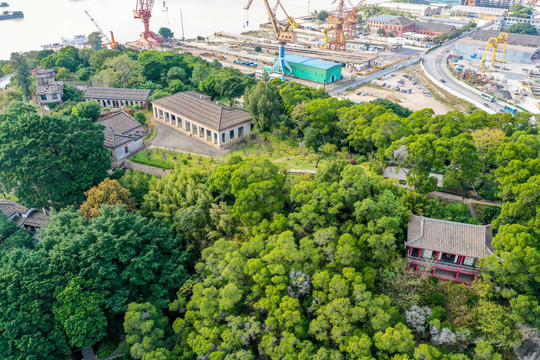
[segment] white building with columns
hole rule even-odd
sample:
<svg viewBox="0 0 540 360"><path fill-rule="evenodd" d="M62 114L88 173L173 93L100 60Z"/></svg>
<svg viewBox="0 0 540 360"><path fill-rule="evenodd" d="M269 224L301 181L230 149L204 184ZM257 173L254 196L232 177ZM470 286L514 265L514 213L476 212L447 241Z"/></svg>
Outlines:
<svg viewBox="0 0 540 360"><path fill-rule="evenodd" d="M186 134L208 144L218 148L226 147L233 141L249 135L253 128L251 115L248 111L241 109L225 107L211 100L211 97L195 91L185 91L166 97L155 100L152 102L154 118L180 130Z"/></svg>

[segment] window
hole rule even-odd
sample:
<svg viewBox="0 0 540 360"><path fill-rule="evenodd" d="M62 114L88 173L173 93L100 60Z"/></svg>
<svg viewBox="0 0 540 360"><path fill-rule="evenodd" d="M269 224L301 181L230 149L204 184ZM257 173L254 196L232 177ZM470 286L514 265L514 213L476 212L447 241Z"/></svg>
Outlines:
<svg viewBox="0 0 540 360"><path fill-rule="evenodd" d="M52 99L58 99L58 95L56 94L52 94Z"/></svg>
<svg viewBox="0 0 540 360"><path fill-rule="evenodd" d="M244 128L243 126L239 128L238 129L238 137L242 137L244 132Z"/></svg>
<svg viewBox="0 0 540 360"><path fill-rule="evenodd" d="M476 262L476 259L471 257L465 257L462 264L468 266L475 266Z"/></svg>
<svg viewBox="0 0 540 360"><path fill-rule="evenodd" d="M414 257L418 257L420 252L420 249L416 248L413 248L412 251L412 256Z"/></svg>
<svg viewBox="0 0 540 360"><path fill-rule="evenodd" d="M43 101L47 100L47 99L46 95L40 95L41 100L45 100Z"/></svg>
<svg viewBox="0 0 540 360"><path fill-rule="evenodd" d="M229 134L230 139L234 139L234 130L231 130L230 132L230 136Z"/></svg>
<svg viewBox="0 0 540 360"><path fill-rule="evenodd" d="M225 143L225 135L226 137L225 133L220 134L222 135L222 143Z"/></svg>
<svg viewBox="0 0 540 360"><path fill-rule="evenodd" d="M125 146L124 149L125 153L127 154L129 151L128 146Z"/></svg>

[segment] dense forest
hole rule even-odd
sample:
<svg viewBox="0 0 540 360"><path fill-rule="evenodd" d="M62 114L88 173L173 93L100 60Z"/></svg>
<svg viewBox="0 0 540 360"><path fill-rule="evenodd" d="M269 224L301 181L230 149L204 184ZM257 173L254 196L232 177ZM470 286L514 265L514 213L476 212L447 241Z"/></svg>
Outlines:
<svg viewBox="0 0 540 360"><path fill-rule="evenodd" d="M93 346L100 358L119 348L127 359L161 360L184 359L482 359L514 359L513 347L521 343L520 323L540 327L540 214L540 170L538 129L530 114L450 113L436 116L430 108L414 112L386 100L358 104L330 97L323 91L288 83L259 81L185 53L146 51L79 50L68 47L57 53L39 52L13 56L9 65L17 72L13 88L0 94L0 181L4 193L12 194L24 205L52 209L48 224L34 236L0 215L0 359L66 359L79 357L78 349ZM180 164L162 179L134 171L108 173L110 162L95 110L79 101L81 94L67 86L68 100L43 117L29 103L18 101L35 86L25 72L38 65L56 68L59 78L97 81L106 85L154 89L154 98L193 88L226 102L244 95L246 109L251 111L260 139L278 139L311 153L316 164L322 155L333 159L319 166L315 175L300 175L281 170L267 158L234 157L207 170ZM482 275L471 287L407 273L404 246L410 214L463 222L491 224L495 231L494 255L480 261ZM485 211L480 218L471 217L465 204L445 202L425 195L439 188L431 172L444 175L442 190L503 202L500 210ZM380 176L388 161L407 170L407 189Z"/></svg>

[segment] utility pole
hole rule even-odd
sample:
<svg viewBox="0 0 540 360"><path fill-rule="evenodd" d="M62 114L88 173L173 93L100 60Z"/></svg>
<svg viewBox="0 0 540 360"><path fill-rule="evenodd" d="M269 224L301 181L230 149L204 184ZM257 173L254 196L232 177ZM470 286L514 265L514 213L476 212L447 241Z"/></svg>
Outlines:
<svg viewBox="0 0 540 360"><path fill-rule="evenodd" d="M181 20L182 36L182 41L185 41L184 32L184 28L183 19L182 10L180 10Z"/></svg>

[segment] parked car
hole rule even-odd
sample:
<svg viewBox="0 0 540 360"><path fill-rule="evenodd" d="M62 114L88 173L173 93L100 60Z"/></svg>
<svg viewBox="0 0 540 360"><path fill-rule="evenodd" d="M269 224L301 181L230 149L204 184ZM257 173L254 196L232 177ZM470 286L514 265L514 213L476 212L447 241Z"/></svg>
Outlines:
<svg viewBox="0 0 540 360"><path fill-rule="evenodd" d="M446 80L441 78L440 80L442 83L446 83Z"/></svg>

